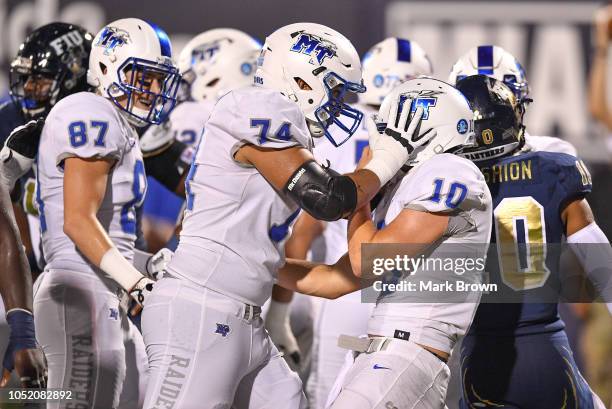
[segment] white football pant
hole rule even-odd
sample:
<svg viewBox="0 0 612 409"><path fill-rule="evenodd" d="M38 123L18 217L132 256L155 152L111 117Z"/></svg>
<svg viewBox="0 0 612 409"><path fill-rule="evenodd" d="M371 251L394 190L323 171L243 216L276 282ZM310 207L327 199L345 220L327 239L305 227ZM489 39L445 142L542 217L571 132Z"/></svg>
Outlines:
<svg viewBox="0 0 612 409"><path fill-rule="evenodd" d="M141 335L127 316L126 308L120 305L120 293L118 285L113 281L78 272L52 270L45 272L34 295L34 311L37 339L44 351L48 364L48 388L59 388L73 391L73 399L60 402L48 402L47 409L73 408L126 409L141 408L144 398L144 387L146 383L146 355Z"/></svg>
<svg viewBox="0 0 612 409"><path fill-rule="evenodd" d="M328 408L335 409L445 409L445 399L450 372L446 364L431 353L413 342L392 339L385 350L369 353L356 353L349 351L345 364L328 400Z"/></svg>
<svg viewBox="0 0 612 409"><path fill-rule="evenodd" d="M268 336L261 317L241 302L201 286L171 277L165 277L157 282L151 295L146 301L143 313L142 327L151 369L144 407L148 409L176 408L185 409L301 409L307 406L298 375L290 369Z"/></svg>

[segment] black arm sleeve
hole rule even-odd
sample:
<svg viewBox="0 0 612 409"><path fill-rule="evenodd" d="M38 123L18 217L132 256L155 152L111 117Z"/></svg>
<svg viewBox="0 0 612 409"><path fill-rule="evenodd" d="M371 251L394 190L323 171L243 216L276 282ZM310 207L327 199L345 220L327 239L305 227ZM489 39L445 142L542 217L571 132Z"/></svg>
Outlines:
<svg viewBox="0 0 612 409"><path fill-rule="evenodd" d="M316 219L328 221L335 221L353 212L357 204L357 188L351 178L339 174L331 169L325 168L313 160L303 163L290 178L283 190L306 211Z"/></svg>
<svg viewBox="0 0 612 409"><path fill-rule="evenodd" d="M175 140L167 149L156 155L144 158L145 170L147 175L151 176L157 180L167 188L173 192L176 190L183 174L190 165L182 157L186 150L190 148L185 144Z"/></svg>

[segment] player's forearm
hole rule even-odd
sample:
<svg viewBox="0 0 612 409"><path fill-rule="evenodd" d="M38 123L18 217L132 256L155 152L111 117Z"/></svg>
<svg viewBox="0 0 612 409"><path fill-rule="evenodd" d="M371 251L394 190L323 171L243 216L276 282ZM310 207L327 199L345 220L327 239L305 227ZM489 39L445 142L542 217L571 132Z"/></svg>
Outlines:
<svg viewBox="0 0 612 409"><path fill-rule="evenodd" d="M74 213L70 214L65 213L64 226L64 231L73 242L81 253L95 266L99 266L103 255L114 245L99 222L95 215L91 214Z"/></svg>
<svg viewBox="0 0 612 409"><path fill-rule="evenodd" d="M345 175L352 179L356 186L357 190L357 201L356 210L369 203L379 190L381 186L379 179L372 171L364 169L360 169L352 173Z"/></svg>
<svg viewBox="0 0 612 409"><path fill-rule="evenodd" d="M74 214L65 218L64 227L64 231L74 243L78 249L90 262L104 271L112 278L123 288L127 291L130 291L138 281L144 277L135 267L120 254L99 222L95 215L79 214Z"/></svg>
<svg viewBox="0 0 612 409"><path fill-rule="evenodd" d="M348 246L351 266L355 275L359 277L361 276L361 248L362 244L371 242L376 234L376 229L371 218L370 206L369 204L360 208L349 218L348 229Z"/></svg>
<svg viewBox="0 0 612 409"><path fill-rule="evenodd" d="M344 256L334 265L317 264L301 260L288 259L284 267L280 269L278 276L278 285L288 289L308 295L316 296L331 299L335 299L346 294L356 291L368 285L352 273L348 257Z"/></svg>
<svg viewBox="0 0 612 409"><path fill-rule="evenodd" d="M7 192L2 199L0 214L0 270L2 275L0 278L0 293L2 297L6 311L16 308L32 311L32 286L31 275L14 219L13 220L10 202Z"/></svg>
<svg viewBox="0 0 612 409"><path fill-rule="evenodd" d="M315 219L306 212L302 212L294 226L292 233L285 245L285 254L286 258L305 260L313 241L323 233L323 222ZM293 297L293 291L279 286L275 285L272 292L272 300L283 303L290 303Z"/></svg>
<svg viewBox="0 0 612 409"><path fill-rule="evenodd" d="M608 36L609 24L606 17L602 14L595 20L595 45L594 54L589 81L589 107L592 115L611 129L612 129L612 112L609 110L606 91L607 91L607 68L609 40ZM605 12L601 11L597 14Z"/></svg>
<svg viewBox="0 0 612 409"><path fill-rule="evenodd" d="M593 117L605 124L608 128L612 129L612 112L610 112L608 105L606 92L607 86L606 82L607 60L607 47L608 46L596 49L589 80L589 108Z"/></svg>

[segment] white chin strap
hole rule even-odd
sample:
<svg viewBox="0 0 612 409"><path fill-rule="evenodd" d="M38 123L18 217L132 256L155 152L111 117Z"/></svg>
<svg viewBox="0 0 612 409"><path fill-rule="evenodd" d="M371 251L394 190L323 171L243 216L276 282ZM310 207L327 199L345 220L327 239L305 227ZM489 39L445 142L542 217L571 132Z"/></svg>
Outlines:
<svg viewBox="0 0 612 409"><path fill-rule="evenodd" d="M122 110L122 113L128 122L135 127L140 128L149 124L147 122L133 115L126 111ZM130 110L133 114L145 117L148 115L148 110L144 110L139 108L134 107Z"/></svg>

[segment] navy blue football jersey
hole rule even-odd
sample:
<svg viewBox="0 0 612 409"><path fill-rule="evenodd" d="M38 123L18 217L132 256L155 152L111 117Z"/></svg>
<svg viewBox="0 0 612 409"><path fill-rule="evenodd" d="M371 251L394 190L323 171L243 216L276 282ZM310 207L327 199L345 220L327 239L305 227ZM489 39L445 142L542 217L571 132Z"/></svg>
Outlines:
<svg viewBox="0 0 612 409"><path fill-rule="evenodd" d="M19 126L24 125L25 121L22 114L17 106L11 101L6 101L0 105L0 142L3 147L6 140L10 134L15 128Z"/></svg>
<svg viewBox="0 0 612 409"><path fill-rule="evenodd" d="M516 335L551 332L563 329L564 325L559 316L556 302L550 301L558 292L561 286L559 271L560 244L566 231L560 214L567 203L585 196L591 191L591 178L582 161L570 155L550 152L530 152L485 163L479 166L491 191L494 205L492 243L494 250L487 259L487 270L490 282L498 284L498 292L484 296L475 316L469 334L474 335ZM515 303L499 303L502 297L506 299L519 300Z"/></svg>

